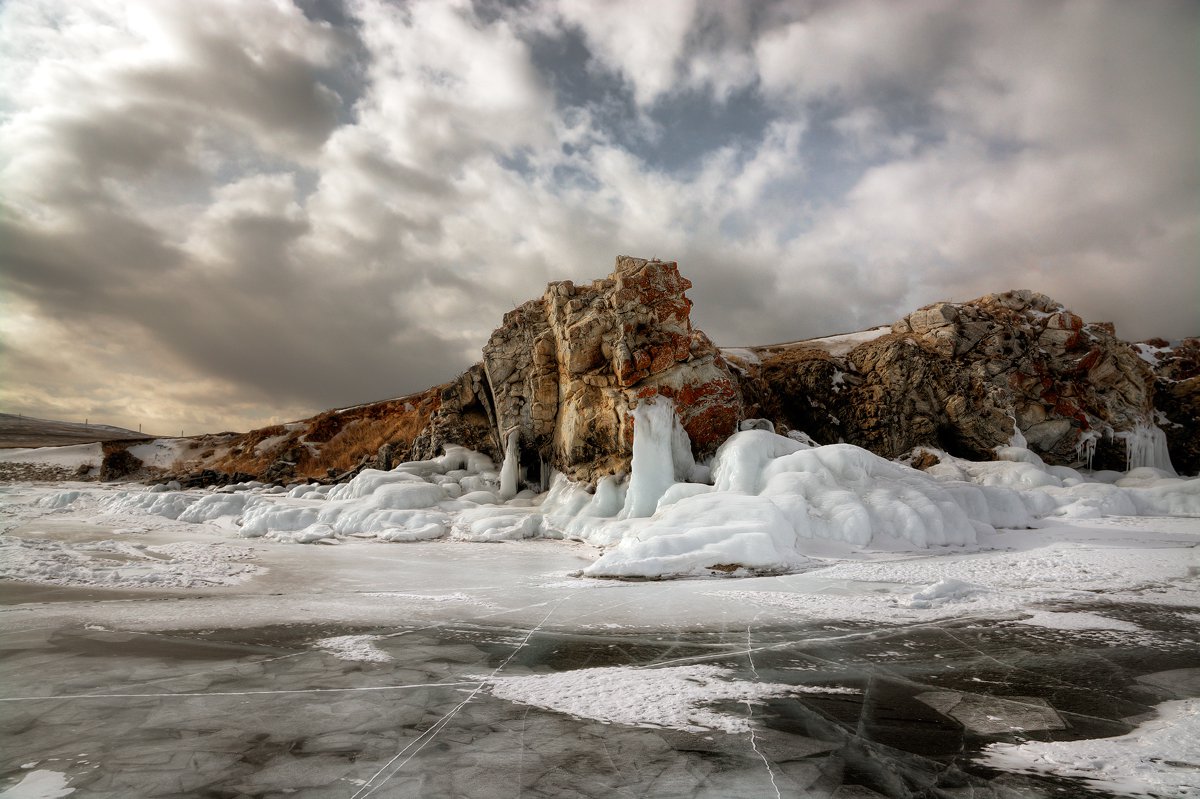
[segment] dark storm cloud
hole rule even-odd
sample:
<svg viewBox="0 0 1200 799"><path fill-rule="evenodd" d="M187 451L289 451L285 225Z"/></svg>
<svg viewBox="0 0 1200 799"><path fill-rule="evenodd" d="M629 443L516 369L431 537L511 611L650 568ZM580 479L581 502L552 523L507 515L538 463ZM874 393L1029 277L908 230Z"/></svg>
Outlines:
<svg viewBox="0 0 1200 799"><path fill-rule="evenodd" d="M742 345L848 331L890 321L920 304L1021 286L1042 290L1133 337L1196 333L1197 194L1194 6L1188 3L1052 2L780 2L744 5L686 0L592 4L566 0L502 3L300 0L297 6L210 1L187 6L12 0L0 10L0 69L13 77L0 97L0 248L6 289L0 326L6 364L5 409L96 416L131 426L150 417L165 431L182 426L246 427L271 417L397 395L446 380L470 363L503 313L558 279L589 280L607 273L617 253L677 259L693 284L694 320L718 342Z"/></svg>

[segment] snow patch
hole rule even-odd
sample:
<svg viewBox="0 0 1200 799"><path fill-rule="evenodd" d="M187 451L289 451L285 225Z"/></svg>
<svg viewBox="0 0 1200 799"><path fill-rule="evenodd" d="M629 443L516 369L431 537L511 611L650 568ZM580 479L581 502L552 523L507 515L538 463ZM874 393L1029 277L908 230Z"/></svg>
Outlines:
<svg viewBox="0 0 1200 799"><path fill-rule="evenodd" d="M0 462L35 464L72 469L77 469L85 465L98 467L103 459L102 445L98 443L67 446L0 450Z"/></svg>
<svg viewBox="0 0 1200 799"><path fill-rule="evenodd" d="M188 449L189 441L182 439L157 439L149 442L128 447L128 452L149 467L164 470L172 468L176 462Z"/></svg>
<svg viewBox="0 0 1200 799"><path fill-rule="evenodd" d="M1018 620L1022 624L1060 630L1108 630L1124 632L1140 632L1141 628L1133 623L1107 617L1091 612L1065 612L1029 611L1029 617Z"/></svg>
<svg viewBox="0 0 1200 799"><path fill-rule="evenodd" d="M383 637L378 635L346 635L320 639L314 642L317 647L330 653L342 660L356 662L389 662L393 660L392 656L378 648L375 643Z"/></svg>
<svg viewBox="0 0 1200 799"><path fill-rule="evenodd" d="M507 677L491 680L491 693L498 698L597 721L635 726L668 728L696 732L715 730L731 733L750 731L750 721L745 717L715 710L709 706L718 702L752 702L796 692L794 686L734 680L729 669L706 665L640 669L625 667L590 668L542 675Z"/></svg>
<svg viewBox="0 0 1200 799"><path fill-rule="evenodd" d="M69 779L64 773L40 769L24 775L19 783L5 790L0 792L0 799L57 799L74 793L76 789L68 787Z"/></svg>
<svg viewBox="0 0 1200 799"><path fill-rule="evenodd" d="M1163 703L1157 707L1158 718L1144 723L1128 734L1119 737L1079 741L1029 742L1018 744L994 743L985 748L983 759L988 765L1000 769L1049 774L1086 780L1092 787L1125 796L1138 795L1192 799L1200 795L1200 698Z"/></svg>

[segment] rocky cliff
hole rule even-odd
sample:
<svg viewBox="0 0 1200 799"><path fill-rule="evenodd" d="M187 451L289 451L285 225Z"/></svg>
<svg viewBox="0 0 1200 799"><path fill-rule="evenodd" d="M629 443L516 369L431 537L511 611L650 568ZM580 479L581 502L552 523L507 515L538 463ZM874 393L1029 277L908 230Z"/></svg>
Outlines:
<svg viewBox="0 0 1200 799"><path fill-rule="evenodd" d="M1143 358L1155 371L1155 403L1159 425L1164 431L1174 466L1182 474L1197 474L1200 470L1200 338L1187 338L1173 345L1163 339L1155 339L1135 345Z"/></svg>
<svg viewBox="0 0 1200 799"><path fill-rule="evenodd" d="M891 325L842 336L724 351L691 326L689 288L676 263L619 256L612 274L588 284L550 283L543 295L508 312L483 349L482 360L451 382L405 398L324 413L304 421L195 444L183 472L198 469L283 482L304 478L340 479L367 465L384 468L400 460L432 457L452 442L520 463L527 483L544 485L552 467L581 482L628 471L635 432L632 409L648 396L670 397L700 459L712 453L743 421L766 419L780 432L804 432L820 443L850 442L888 458L901 458L922 446L977 460L993 459L995 448L1023 440L1049 464L1125 469L1131 450L1151 451L1165 439L1177 469L1190 475L1200 468L1200 342L1192 338L1173 346L1162 340L1133 345L1117 338L1111 324L1086 321L1049 297L1030 291L1010 291L960 303L938 302L915 311Z"/></svg>
<svg viewBox="0 0 1200 799"><path fill-rule="evenodd" d="M737 360L746 396L752 400L751 411L771 419L786 429L802 429L823 443L845 440L892 459L920 446L936 447L969 459L990 460L995 448L1023 438L1047 463L1125 469L1128 454L1124 434L1146 435L1155 421L1156 374L1135 346L1117 338L1111 323L1089 323L1045 295L1027 291L1011 291L960 303L942 302L927 306L845 348L841 337L757 349Z"/></svg>
<svg viewBox="0 0 1200 799"><path fill-rule="evenodd" d="M551 283L542 297L529 301L506 315L483 349L483 362L466 373L443 395L443 403L414 449L414 457L433 456L445 443L472 443L501 456L511 446L518 451L528 479L536 482L550 466L579 481L628 470L634 426L630 412L642 398L659 395L671 398L699 456L709 455L735 430L744 413L737 381L712 341L690 325L691 302L684 293L692 284L679 274L677 263L620 256L610 276L579 287L568 281Z"/></svg>

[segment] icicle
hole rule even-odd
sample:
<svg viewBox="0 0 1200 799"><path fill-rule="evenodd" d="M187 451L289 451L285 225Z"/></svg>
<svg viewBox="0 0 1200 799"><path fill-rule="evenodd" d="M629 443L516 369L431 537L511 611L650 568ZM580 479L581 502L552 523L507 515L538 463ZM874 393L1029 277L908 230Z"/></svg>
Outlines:
<svg viewBox="0 0 1200 799"><path fill-rule="evenodd" d="M661 397L652 402L642 402L631 413L634 423L634 436L630 480L621 518L650 517L655 511L659 500L665 491L678 480L686 480L695 469L689 437L676 416L673 403L668 399Z"/></svg>
<svg viewBox="0 0 1200 799"><path fill-rule="evenodd" d="M1127 471L1142 467L1151 467L1175 475L1176 473L1171 463L1165 433L1154 424L1139 423L1131 430L1117 433L1116 437L1124 439L1126 447L1127 461Z"/></svg>
<svg viewBox="0 0 1200 799"><path fill-rule="evenodd" d="M500 486L499 497L501 501L507 501L513 499L518 492L518 481L520 465L519 438L519 428L513 428L508 434L504 459L500 474Z"/></svg>
<svg viewBox="0 0 1200 799"><path fill-rule="evenodd" d="M1010 439L1009 446L1015 448L1028 449L1028 442L1017 422L1015 415L1010 412L1009 415L1013 425L1013 433Z"/></svg>
<svg viewBox="0 0 1200 799"><path fill-rule="evenodd" d="M1075 450L1078 457L1084 460L1086 469L1090 471L1093 469L1093 460L1097 443L1101 436L1100 433L1094 430L1089 430L1080 434L1079 440L1076 442Z"/></svg>

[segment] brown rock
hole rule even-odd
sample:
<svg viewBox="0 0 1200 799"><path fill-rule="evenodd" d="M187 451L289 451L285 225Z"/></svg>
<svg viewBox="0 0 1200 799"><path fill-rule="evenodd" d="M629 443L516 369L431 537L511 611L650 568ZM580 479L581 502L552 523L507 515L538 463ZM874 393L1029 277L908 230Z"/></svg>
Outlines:
<svg viewBox="0 0 1200 799"><path fill-rule="evenodd" d="M737 382L711 342L690 324L691 301L683 294L692 284L680 275L676 263L619 256L609 277L584 285L562 282L549 284L544 295L508 313L486 344L472 384L478 408L476 423L466 432L460 419L468 409L453 404L445 400L422 444L421 455L433 454L441 444L453 442L481 448L500 458L500 444L512 429L520 430L523 465L549 464L576 479L587 480L628 469L633 435L628 413L639 399L652 395L670 396L699 456L711 453L735 428L742 414ZM486 417L489 435L481 442Z"/></svg>
<svg viewBox="0 0 1200 799"><path fill-rule="evenodd" d="M1088 323L1045 295L1023 290L982 297L966 303L934 303L894 323L891 335L862 344L844 356L805 355L805 342L761 350L762 366L746 365L740 380L751 412L792 428L799 427L825 443L842 439L894 458L920 445L943 448L953 454L973 458L990 458L994 447L1010 442L1015 417L1031 447L1051 464L1079 463L1076 447L1085 430L1122 431L1153 420L1155 387L1152 372L1132 346L1115 338L1110 325ZM1099 446L1094 464L1123 466L1123 447L1107 438Z"/></svg>

